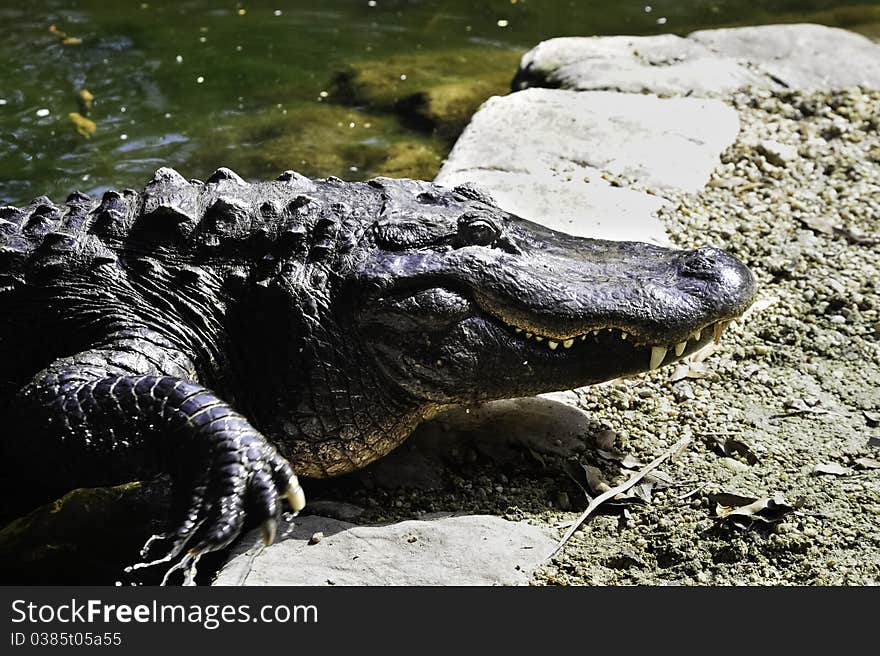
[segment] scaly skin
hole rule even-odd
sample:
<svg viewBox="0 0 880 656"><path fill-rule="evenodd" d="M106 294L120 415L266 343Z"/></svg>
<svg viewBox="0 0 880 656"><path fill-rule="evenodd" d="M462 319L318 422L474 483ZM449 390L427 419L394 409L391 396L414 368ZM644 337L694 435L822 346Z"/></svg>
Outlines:
<svg viewBox="0 0 880 656"><path fill-rule="evenodd" d="M75 486L110 484L169 472L180 506L175 530L148 543L144 558L164 546L159 562L174 562L191 583L199 555L226 547L241 531L245 520L261 522L269 541L284 498L296 512L305 504L297 474L321 478L351 471L382 457L402 442L420 421L445 407L582 386L666 364L701 347L751 303L756 288L751 274L735 259L712 247L684 252L642 244L605 242L562 235L499 210L486 195L468 186L449 190L423 182L383 179L362 183L312 181L289 171L273 182L250 184L222 168L205 182L187 181L172 169L160 169L143 192L108 192L100 202L75 193L60 207L41 197L25 208L0 208L0 416L4 465L31 488L57 494Z"/></svg>

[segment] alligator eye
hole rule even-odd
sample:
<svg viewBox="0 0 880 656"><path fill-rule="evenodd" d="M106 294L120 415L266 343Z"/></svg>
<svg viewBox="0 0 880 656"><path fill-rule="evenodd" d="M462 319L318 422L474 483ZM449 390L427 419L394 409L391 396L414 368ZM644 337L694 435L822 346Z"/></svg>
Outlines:
<svg viewBox="0 0 880 656"><path fill-rule="evenodd" d="M487 246L493 243L499 235L499 230L493 223L485 219L473 219L461 222L459 226L459 234L465 242L472 245Z"/></svg>

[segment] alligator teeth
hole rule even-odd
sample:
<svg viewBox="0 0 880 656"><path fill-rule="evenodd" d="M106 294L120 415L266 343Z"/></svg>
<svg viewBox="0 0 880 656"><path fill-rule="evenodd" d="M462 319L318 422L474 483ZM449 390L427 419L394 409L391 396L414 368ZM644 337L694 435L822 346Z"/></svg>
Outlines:
<svg viewBox="0 0 880 656"><path fill-rule="evenodd" d="M714 341L716 344L720 343L721 338L724 327L723 323L719 321L713 325L713 333Z"/></svg>
<svg viewBox="0 0 880 656"><path fill-rule="evenodd" d="M675 345L675 355L677 356L681 356L685 349L688 341L684 341L679 343Z"/></svg>
<svg viewBox="0 0 880 656"><path fill-rule="evenodd" d="M650 364L650 369L654 369L658 368L664 359L667 352L667 348L662 346L653 346L651 351Z"/></svg>
<svg viewBox="0 0 880 656"><path fill-rule="evenodd" d="M700 329L699 329L693 333L693 338L695 341L699 341L701 337L702 330Z"/></svg>
<svg viewBox="0 0 880 656"><path fill-rule="evenodd" d="M546 342L551 350L557 350L560 344L566 349L571 349L578 340L584 341L590 336L598 336L602 331L607 331L613 335L617 334L621 340L636 340L635 336L621 329L610 327L590 329L582 334L566 339L554 339L530 332L509 324L509 328L513 329L516 334L521 335L527 340L533 338L538 342ZM658 346L652 347L651 360L651 369L657 368L663 361L668 351L674 348L676 356L682 355L687 345L687 339L685 341L669 347L662 347ZM713 326L717 333L723 329L722 321ZM699 339L701 331L697 331L694 335L694 339ZM634 343L634 347L639 346Z"/></svg>

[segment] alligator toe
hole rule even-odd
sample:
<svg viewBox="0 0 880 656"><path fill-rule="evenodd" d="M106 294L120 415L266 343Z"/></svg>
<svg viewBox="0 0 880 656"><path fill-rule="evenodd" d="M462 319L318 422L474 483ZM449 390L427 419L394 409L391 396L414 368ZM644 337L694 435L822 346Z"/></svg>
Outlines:
<svg viewBox="0 0 880 656"><path fill-rule="evenodd" d="M190 489L186 496L188 502L173 531L151 537L140 552L144 561L129 567L128 571L170 563L174 563L165 574L161 584L169 583L174 572L182 572L184 585L194 585L199 558L206 553L224 549L241 535L246 521L260 526L264 542L268 544L274 541L277 521L285 499L296 514L305 504L303 491L289 465L273 447L257 436L233 440L234 448L212 453L204 475Z"/></svg>

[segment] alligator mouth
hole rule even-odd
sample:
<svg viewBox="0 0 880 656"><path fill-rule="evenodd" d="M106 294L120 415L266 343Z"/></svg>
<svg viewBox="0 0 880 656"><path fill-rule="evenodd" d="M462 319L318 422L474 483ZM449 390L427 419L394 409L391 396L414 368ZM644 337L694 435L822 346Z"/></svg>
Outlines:
<svg viewBox="0 0 880 656"><path fill-rule="evenodd" d="M648 369L653 370L661 366L669 353L674 353L677 358L694 351L699 347L704 345L704 337L711 333L715 342L719 344L723 331L731 321L716 321L694 331L682 341L668 344L652 344L638 335L620 328L608 326L591 328L584 332L563 338L545 335L509 323L488 312L492 318L516 338L524 342L531 342L536 346L545 346L551 351L570 350L573 357L580 349L600 346L614 340L630 343L633 349L643 348L650 353L648 357Z"/></svg>
<svg viewBox="0 0 880 656"><path fill-rule="evenodd" d="M675 334L646 336L630 328L610 325L581 325L576 332L567 327L557 329L544 325L544 333L535 327L539 320L546 325L546 318L531 320L524 316L516 323L512 323L510 316L502 317L482 296L451 285L442 285L418 289L396 290L397 294L387 298L394 305L404 303L423 294L438 292L457 299L463 306L470 305L469 315L478 317L509 338L511 345L519 343L524 348L532 348L554 358L579 359L579 356L592 355L603 349L634 364L644 358L641 365L635 364L640 370L653 370L700 349L713 339L718 344L724 331L733 318L717 319L694 329L676 330Z"/></svg>

